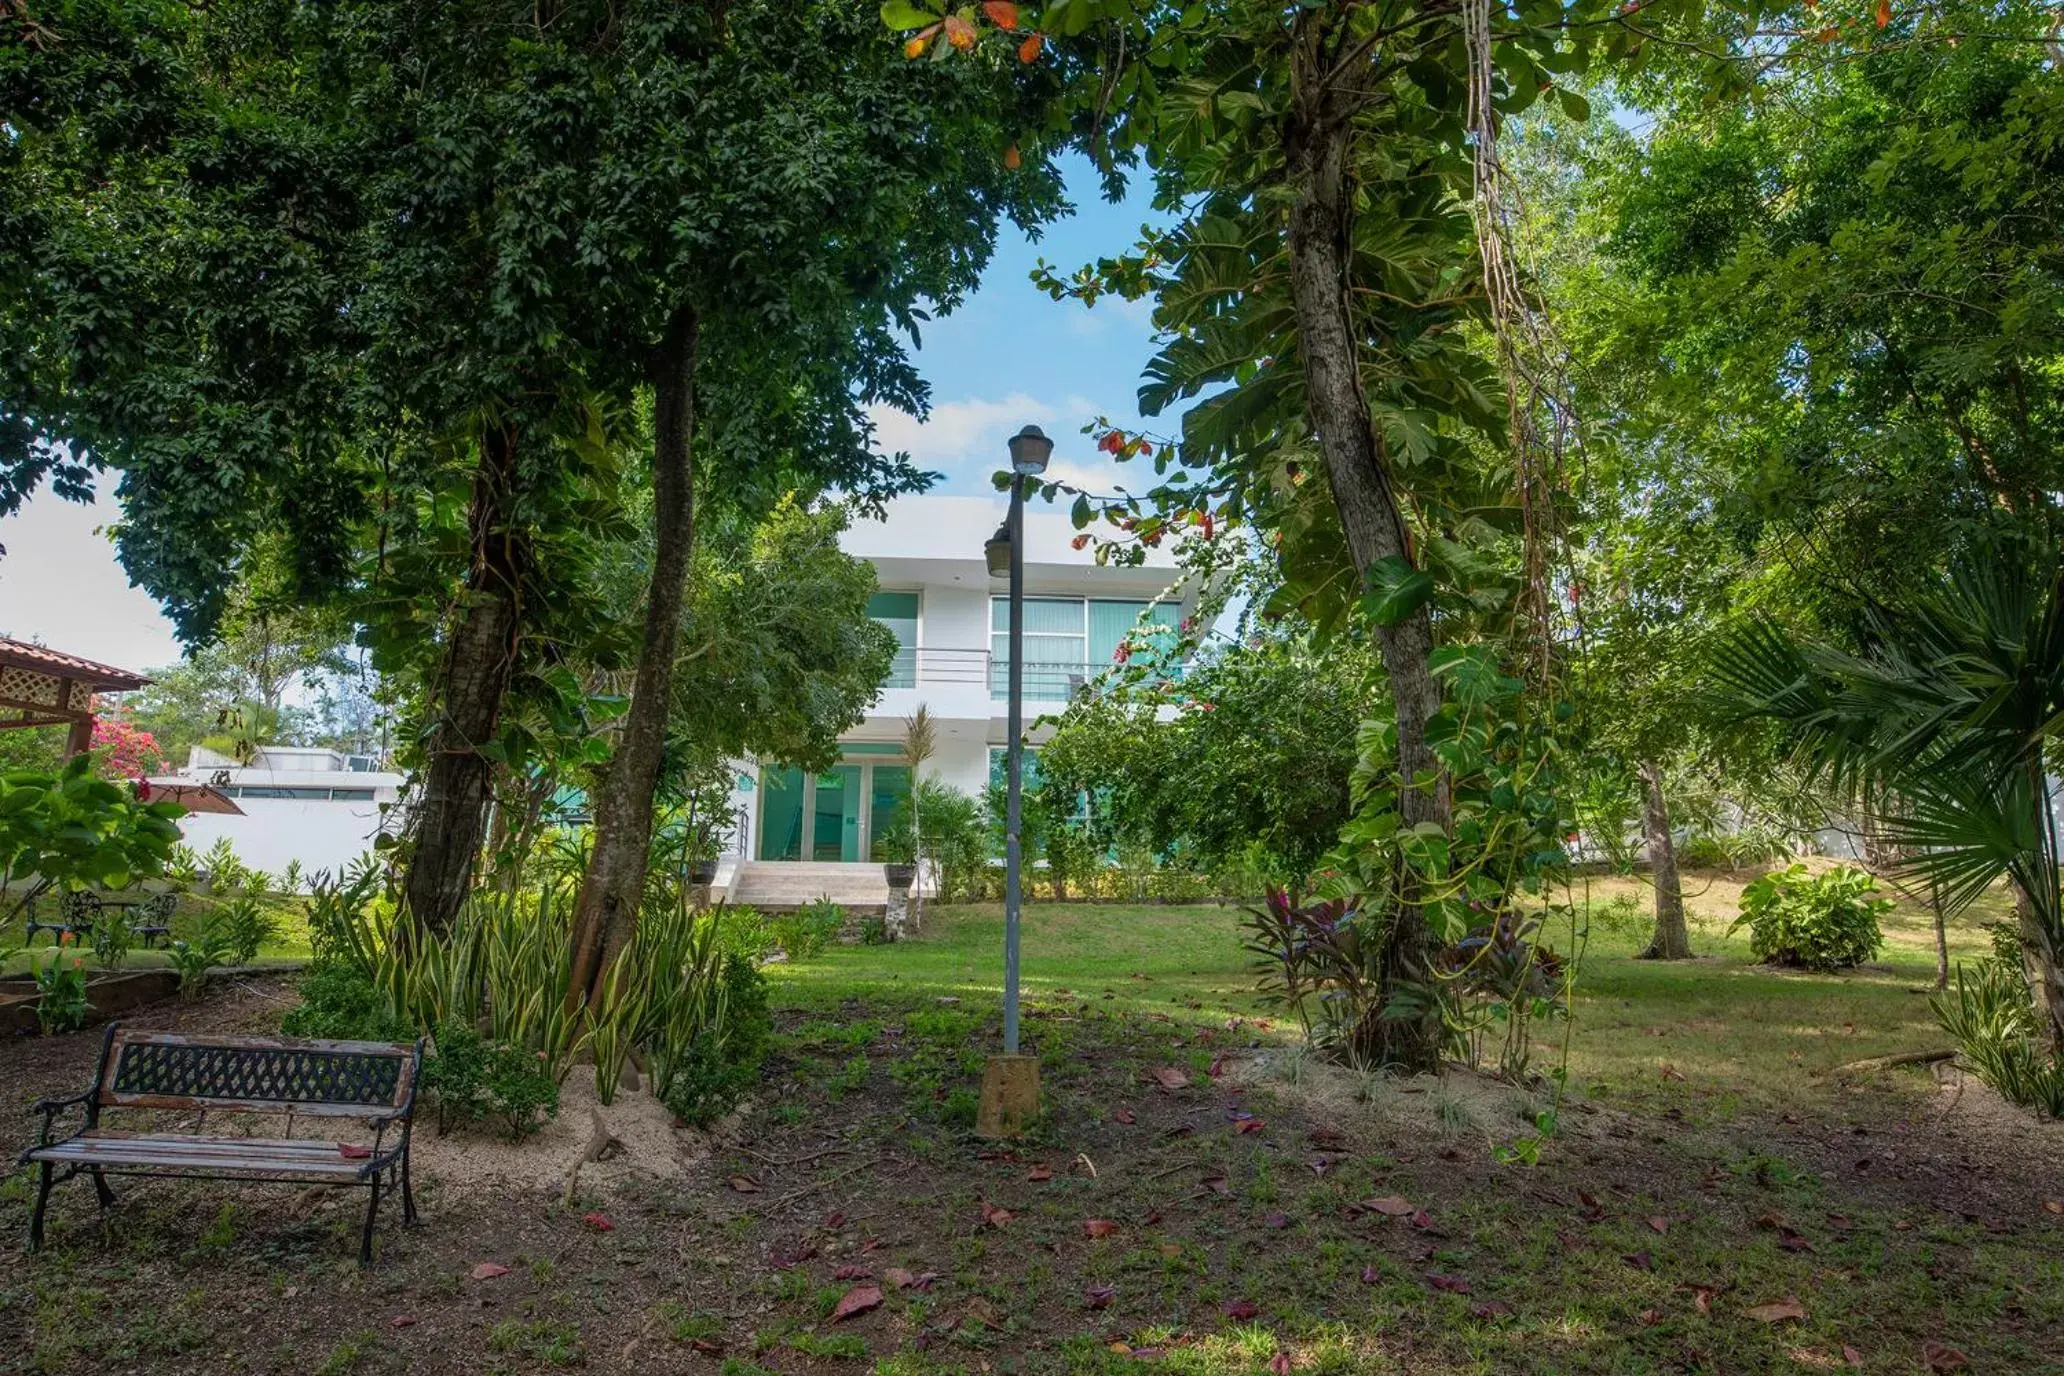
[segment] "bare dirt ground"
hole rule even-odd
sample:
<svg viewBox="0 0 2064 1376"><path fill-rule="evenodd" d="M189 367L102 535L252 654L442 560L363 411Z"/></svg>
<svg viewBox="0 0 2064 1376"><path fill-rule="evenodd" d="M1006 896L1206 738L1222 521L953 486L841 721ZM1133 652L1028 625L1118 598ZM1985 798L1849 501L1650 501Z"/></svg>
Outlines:
<svg viewBox="0 0 2064 1376"><path fill-rule="evenodd" d="M466 1166L455 1142L422 1158L419 1229L383 1219L375 1267L354 1265L362 1193L161 1180L129 1183L105 1217L78 1181L54 1197L47 1251L23 1255L30 1192L19 1172L0 1191L0 1372L526 1372L565 1367L616 1372L1279 1372L2064 1371L2064 1145L1975 1086L1939 1091L1924 1071L1893 1072L1772 1114L1699 1125L1576 1100L1553 1141L1533 1141L1544 1098L1464 1077L1399 1085L1369 1081L1296 1057L1237 1019L1201 1028L1061 1002L1031 1009L1027 1037L1043 1054L1047 1119L1032 1140L1000 1149L969 1133L970 1088L996 1035L992 1021L928 997L847 1006L831 1017L789 1013L762 1092L729 1138L682 1134L668 1170L595 1172L567 1206L554 1169L493 1168L494 1147ZM0 1106L84 1087L100 1042L91 1032L0 1045ZM271 1031L292 989L261 980L149 1011L152 1026ZM9 1111L0 1138L9 1159L32 1137L32 1120Z"/></svg>

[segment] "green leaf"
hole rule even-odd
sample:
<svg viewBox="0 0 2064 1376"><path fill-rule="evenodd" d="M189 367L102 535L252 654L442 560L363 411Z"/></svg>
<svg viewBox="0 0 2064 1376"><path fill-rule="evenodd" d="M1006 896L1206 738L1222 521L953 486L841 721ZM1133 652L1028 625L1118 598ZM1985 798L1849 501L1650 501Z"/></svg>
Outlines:
<svg viewBox="0 0 2064 1376"><path fill-rule="evenodd" d="M907 0L887 0L881 5L880 14L883 25L896 30L918 29L939 21L942 17L939 13L925 9Z"/></svg>
<svg viewBox="0 0 2064 1376"><path fill-rule="evenodd" d="M1394 626L1406 620L1430 599L1435 589L1433 577L1422 570L1413 569L1402 556L1388 556L1373 565L1368 574L1369 589L1362 599L1363 610L1378 626Z"/></svg>

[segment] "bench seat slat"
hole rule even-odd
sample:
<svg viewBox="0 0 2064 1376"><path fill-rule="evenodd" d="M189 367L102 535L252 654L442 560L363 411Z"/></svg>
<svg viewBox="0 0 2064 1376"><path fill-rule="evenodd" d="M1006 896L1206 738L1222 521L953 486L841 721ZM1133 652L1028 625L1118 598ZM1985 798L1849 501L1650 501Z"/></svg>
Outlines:
<svg viewBox="0 0 2064 1376"><path fill-rule="evenodd" d="M311 1139L216 1138L189 1135L141 1135L96 1131L32 1151L29 1159L67 1164L228 1173L236 1172L355 1179L369 1163L369 1158L344 1158L336 1142Z"/></svg>

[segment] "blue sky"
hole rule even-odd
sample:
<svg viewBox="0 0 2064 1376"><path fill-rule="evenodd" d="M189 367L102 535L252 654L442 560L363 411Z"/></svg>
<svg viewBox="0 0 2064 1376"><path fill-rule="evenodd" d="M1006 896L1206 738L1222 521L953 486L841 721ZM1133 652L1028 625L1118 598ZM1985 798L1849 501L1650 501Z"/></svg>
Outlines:
<svg viewBox="0 0 2064 1376"><path fill-rule="evenodd" d="M920 465L946 475L936 490L965 496L991 493L990 475L1006 461L1005 439L1027 422L1038 424L1057 441L1051 473L1105 490L1123 477L1079 430L1101 413L1127 429L1137 427L1136 387L1153 348L1146 304L1106 299L1088 311L1075 302L1052 302L1028 280L1040 256L1064 272L1132 245L1150 215L1143 189L1122 205L1105 204L1087 162L1076 158L1066 168L1076 214L1049 227L1036 244L1007 227L982 285L960 311L926 328L916 360L932 386L933 410L928 424L885 410L876 415L884 448L907 450ZM129 584L100 528L115 519L111 478L102 483L100 502L84 508L41 493L0 526L0 632L125 667L150 668L173 662L179 654L170 626L147 595Z"/></svg>

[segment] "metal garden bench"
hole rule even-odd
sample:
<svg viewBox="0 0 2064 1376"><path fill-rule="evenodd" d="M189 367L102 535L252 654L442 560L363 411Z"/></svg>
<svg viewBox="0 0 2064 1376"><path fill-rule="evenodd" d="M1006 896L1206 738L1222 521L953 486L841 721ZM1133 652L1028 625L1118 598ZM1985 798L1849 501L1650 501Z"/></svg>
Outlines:
<svg viewBox="0 0 2064 1376"><path fill-rule="evenodd" d="M421 1065L422 1044L203 1036L136 1030L108 1026L93 1087L76 1096L40 1102L32 1111L44 1115L38 1142L20 1158L41 1168L30 1228L30 1251L42 1244L46 1202L53 1184L82 1173L92 1175L102 1209L115 1202L107 1174L365 1186L370 1194L361 1237L360 1265L370 1263L372 1232L383 1188L400 1191L405 1225L415 1222L409 1160L415 1085ZM101 1126L101 1114L108 1109L198 1112L200 1119L191 1133L115 1131ZM208 1112L285 1115L286 1127L279 1137L201 1134ZM375 1130L370 1144L291 1136L295 1115L327 1119L360 1118ZM83 1108L84 1124L73 1136L51 1140L56 1115L70 1108Z"/></svg>

